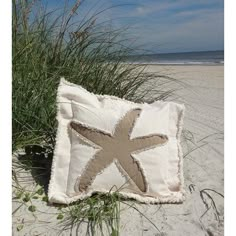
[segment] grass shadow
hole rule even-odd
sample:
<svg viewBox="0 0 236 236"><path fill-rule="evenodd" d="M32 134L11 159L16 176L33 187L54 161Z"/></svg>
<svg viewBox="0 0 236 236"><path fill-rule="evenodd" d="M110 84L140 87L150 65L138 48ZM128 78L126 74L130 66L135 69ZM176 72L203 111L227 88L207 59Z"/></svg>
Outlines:
<svg viewBox="0 0 236 236"><path fill-rule="evenodd" d="M36 183L37 184L43 187L46 194L47 194L51 173L51 167L52 163L53 153L47 146L33 145L27 145L25 148L25 153L23 154L18 154L17 157L18 167L25 170L25 171L29 171L32 177Z"/></svg>

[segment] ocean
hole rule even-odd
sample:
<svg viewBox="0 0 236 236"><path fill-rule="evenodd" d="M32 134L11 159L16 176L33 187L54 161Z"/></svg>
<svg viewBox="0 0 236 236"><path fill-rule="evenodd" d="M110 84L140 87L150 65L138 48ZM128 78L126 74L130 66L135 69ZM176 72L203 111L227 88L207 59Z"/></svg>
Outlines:
<svg viewBox="0 0 236 236"><path fill-rule="evenodd" d="M204 64L211 65L220 64L224 64L224 51L203 51L199 52L194 52L172 53L158 54L136 55L127 57L125 61L140 64L166 64L183 65L181 64L187 65Z"/></svg>

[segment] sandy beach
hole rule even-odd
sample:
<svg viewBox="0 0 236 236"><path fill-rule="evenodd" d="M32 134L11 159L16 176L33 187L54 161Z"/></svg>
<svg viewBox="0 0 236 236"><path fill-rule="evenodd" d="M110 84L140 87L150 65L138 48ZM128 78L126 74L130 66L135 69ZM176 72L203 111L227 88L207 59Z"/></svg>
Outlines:
<svg viewBox="0 0 236 236"><path fill-rule="evenodd" d="M141 220L139 215L132 213L128 216L128 212L123 214L123 222L126 218L130 219L125 228L122 235L167 235L176 236L189 235L200 236L211 235L218 236L223 235L223 216L224 212L223 197L217 193L224 194L224 182L223 178L224 166L223 134L224 124L224 66L184 66L180 65L176 66L155 66L151 65L147 68L149 72L158 72L176 79L184 83L184 89L182 84L178 84L171 82L165 86L175 88L175 95L166 100L172 100L186 104L186 109L183 137L182 143L184 151L184 170L186 197L186 201L180 205L143 206L138 207L157 225L160 232L158 233L144 218Z"/></svg>
<svg viewBox="0 0 236 236"><path fill-rule="evenodd" d="M173 95L166 99L186 104L186 110L182 141L184 156L184 172L186 196L186 201L182 204L175 205L173 204L155 205L135 204L140 213L124 205L122 206L121 219L121 235L124 236L151 236L155 235L182 236L202 236L211 235L218 236L223 235L224 205L223 195L224 193L224 79L224 65L218 65L211 66L205 65L149 65L146 70L147 73L154 72L174 79L176 80L161 79L153 82L153 85L165 90L174 89ZM28 211L26 206L22 205L13 215L13 235L58 235L62 228L58 223L56 209L37 199L33 199L34 203L38 210L33 213ZM71 231L64 231L59 235L85 235L86 226L82 225L79 229L75 228ZM13 202L13 212L22 204L15 200ZM18 225L23 225L22 230L17 230ZM155 224L155 228L151 222Z"/></svg>

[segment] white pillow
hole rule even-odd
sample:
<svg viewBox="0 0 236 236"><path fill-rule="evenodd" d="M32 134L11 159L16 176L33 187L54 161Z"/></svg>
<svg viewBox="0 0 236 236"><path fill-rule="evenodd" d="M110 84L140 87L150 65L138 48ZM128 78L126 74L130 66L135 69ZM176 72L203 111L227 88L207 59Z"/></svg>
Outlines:
<svg viewBox="0 0 236 236"><path fill-rule="evenodd" d="M178 203L184 201L182 154L180 143L180 137L182 130L184 110L184 106L173 102L157 101L151 104L143 103L144 104L135 103L112 96L92 94L80 86L73 84L61 79L57 95L58 109L57 114L58 126L56 144L53 160L50 184L49 185L49 202L69 204L74 201L88 197L97 192L103 192L118 191L123 197L135 199L141 202L150 203Z"/></svg>

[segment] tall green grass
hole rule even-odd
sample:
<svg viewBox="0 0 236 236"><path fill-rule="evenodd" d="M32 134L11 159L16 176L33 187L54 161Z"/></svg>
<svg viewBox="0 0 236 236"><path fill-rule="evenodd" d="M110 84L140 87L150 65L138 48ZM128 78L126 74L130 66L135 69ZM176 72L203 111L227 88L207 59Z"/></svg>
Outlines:
<svg viewBox="0 0 236 236"><path fill-rule="evenodd" d="M97 11L91 16L80 17L81 21L76 21L76 13L80 14L80 1L76 1L74 5L68 10L56 11L49 12L37 3L37 9L34 1L18 0L13 0L12 42L13 52L12 58L13 74L13 150L29 144L42 144L42 142L48 144L53 148L55 142L56 120L56 105L55 101L57 88L59 81L62 76L71 82L81 85L93 93L113 95L135 101L141 101L151 92L152 88L149 82L154 76L153 74L144 74L142 66L123 63L123 58L135 52L128 44L127 40L121 35L125 32L121 29L113 29L104 22L99 21L99 17L102 12L106 10ZM145 90L139 89L145 85Z"/></svg>

